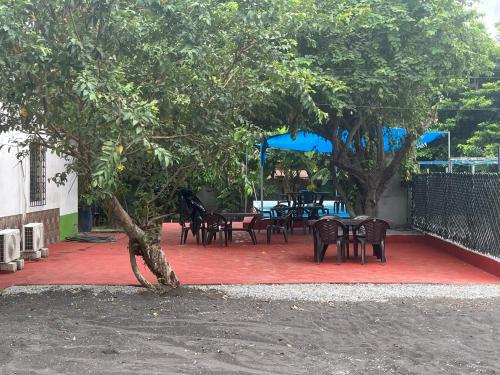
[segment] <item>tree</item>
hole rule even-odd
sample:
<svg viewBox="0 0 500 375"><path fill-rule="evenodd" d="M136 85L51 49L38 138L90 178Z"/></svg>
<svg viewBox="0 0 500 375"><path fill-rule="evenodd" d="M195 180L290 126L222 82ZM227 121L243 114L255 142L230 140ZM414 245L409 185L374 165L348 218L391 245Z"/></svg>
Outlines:
<svg viewBox="0 0 500 375"><path fill-rule="evenodd" d="M389 180L393 176L412 147L417 136L434 125L436 117L435 107L455 78L482 73L492 67L488 56L493 44L486 33L475 12L458 0L404 1L398 0L380 1L351 0L342 2L324 0L315 2L304 2L313 16L298 32L295 64L298 68L293 73L302 77L302 89L296 100L303 106L293 118L302 118L297 125L308 127L330 139L334 146L331 162L331 169L339 168L348 175L348 186L357 190L355 201L349 201L345 185L337 184L338 191L344 198L351 213L375 214L376 206ZM384 127L404 127L408 132L402 143L384 148L383 139Z"/></svg>
<svg viewBox="0 0 500 375"><path fill-rule="evenodd" d="M272 20L281 15L279 3L273 7L267 7L271 2L252 2L186 1L78 0L70 1L18 0L0 0L0 100L2 104L1 131L17 130L26 134L24 145L34 141L67 158L67 169L53 178L58 183L64 183L68 172L75 172L89 184L85 188L90 198L102 202L128 235L130 259L134 273L143 286L154 287L137 269L136 256L140 256L161 284L176 287L178 281L159 244L158 223L147 207L178 179L185 179L194 169L219 165L230 155L234 130L248 126L244 114L255 100L264 100L270 90L259 78L273 70L271 62L287 42L273 31ZM139 204L133 219L124 208L120 194L125 193ZM169 176L170 184L163 188L154 183L162 173Z"/></svg>
<svg viewBox="0 0 500 375"><path fill-rule="evenodd" d="M449 93L446 99L440 103L439 118L439 128L451 131L454 148L453 153L465 156L496 156L500 145L500 80L498 76L500 69L500 48L497 44L493 57L496 63L492 76L474 77L457 81L456 89Z"/></svg>

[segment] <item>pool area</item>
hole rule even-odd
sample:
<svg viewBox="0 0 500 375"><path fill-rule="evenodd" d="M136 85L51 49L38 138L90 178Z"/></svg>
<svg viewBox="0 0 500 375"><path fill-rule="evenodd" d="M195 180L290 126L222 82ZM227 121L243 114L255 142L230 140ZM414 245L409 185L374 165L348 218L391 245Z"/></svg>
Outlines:
<svg viewBox="0 0 500 375"><path fill-rule="evenodd" d="M332 200L325 200L323 203L324 207L328 209L329 210L329 214L336 215L342 218L349 218L350 216L343 205L336 204L336 201ZM277 205L277 201L265 200L263 202L263 211L270 211L273 206ZM254 205L255 207L260 209L260 201L254 201ZM340 206L340 210L339 208L337 212L335 210L335 206Z"/></svg>

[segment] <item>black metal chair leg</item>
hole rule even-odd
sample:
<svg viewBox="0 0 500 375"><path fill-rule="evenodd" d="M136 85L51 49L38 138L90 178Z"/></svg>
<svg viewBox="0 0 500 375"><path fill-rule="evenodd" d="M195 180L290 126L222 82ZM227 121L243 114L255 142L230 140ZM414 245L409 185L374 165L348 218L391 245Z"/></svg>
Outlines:
<svg viewBox="0 0 500 375"><path fill-rule="evenodd" d="M364 264L365 264L366 250L366 243L364 242L362 242L361 255L361 263Z"/></svg>
<svg viewBox="0 0 500 375"><path fill-rule="evenodd" d="M385 242L383 241L382 243L381 241L380 248L381 262L384 263L386 262L385 253Z"/></svg>

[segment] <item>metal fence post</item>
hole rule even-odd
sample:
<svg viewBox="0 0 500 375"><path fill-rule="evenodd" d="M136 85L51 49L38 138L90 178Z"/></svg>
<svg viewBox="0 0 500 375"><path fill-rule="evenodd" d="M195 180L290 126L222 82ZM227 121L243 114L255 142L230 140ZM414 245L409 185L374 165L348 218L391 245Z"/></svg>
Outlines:
<svg viewBox="0 0 500 375"><path fill-rule="evenodd" d="M500 173L500 147L499 145L498 152L497 168L498 173Z"/></svg>
<svg viewBox="0 0 500 375"><path fill-rule="evenodd" d="M446 132L448 133L448 173L452 173L453 169L452 170L451 152L451 136L450 131Z"/></svg>

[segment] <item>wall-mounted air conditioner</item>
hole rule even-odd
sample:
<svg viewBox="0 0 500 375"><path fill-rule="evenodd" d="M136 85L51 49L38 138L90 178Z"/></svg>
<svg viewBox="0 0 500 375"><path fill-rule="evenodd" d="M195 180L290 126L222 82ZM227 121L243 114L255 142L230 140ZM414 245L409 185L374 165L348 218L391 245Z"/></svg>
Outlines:
<svg viewBox="0 0 500 375"><path fill-rule="evenodd" d="M23 252L33 252L40 251L44 246L44 230L43 223L30 223L23 226Z"/></svg>
<svg viewBox="0 0 500 375"><path fill-rule="evenodd" d="M0 231L0 263L9 263L14 261L20 258L20 233L18 229L6 229Z"/></svg>

